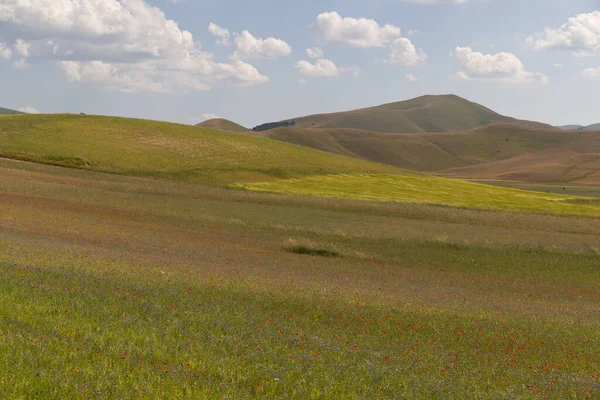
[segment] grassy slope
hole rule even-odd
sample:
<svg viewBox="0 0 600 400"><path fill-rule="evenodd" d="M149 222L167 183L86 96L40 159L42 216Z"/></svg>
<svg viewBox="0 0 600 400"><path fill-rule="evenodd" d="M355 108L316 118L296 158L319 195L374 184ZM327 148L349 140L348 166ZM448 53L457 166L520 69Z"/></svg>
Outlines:
<svg viewBox="0 0 600 400"><path fill-rule="evenodd" d="M346 128L388 133L446 132L454 132L467 130L491 123L499 122L520 124L526 126L552 128L548 125L534 122L517 120L513 118L503 116L485 107L454 95L444 95L442 96L425 96L405 101L363 109L337 113L316 115L292 119L298 128Z"/></svg>
<svg viewBox="0 0 600 400"><path fill-rule="evenodd" d="M444 169L475 165L489 162L509 159L548 149L571 149L577 152L600 152L600 135L594 132L570 132L522 127L511 124L492 124L466 132L454 133L387 134L348 129L318 129L282 128L254 134L261 136L344 155L353 156L410 169L422 171L439 171Z"/></svg>
<svg viewBox="0 0 600 400"><path fill-rule="evenodd" d="M215 129L239 133L244 133L249 131L248 129L234 122L224 119L217 118L219 119L212 119L208 120L196 125L198 127L211 129Z"/></svg>
<svg viewBox="0 0 600 400"><path fill-rule="evenodd" d="M395 168L346 157L337 156L298 146L238 134L174 124L142 120L105 117L66 115L27 115L23 116L7 116L0 118L0 156L92 170L123 174L174 178L219 185L237 181L261 181L277 178L347 172L392 173L405 173Z"/></svg>
<svg viewBox="0 0 600 400"><path fill-rule="evenodd" d="M600 281L598 248L600 219L476 211L424 206L276 196L209 188L178 182L102 174L0 159L0 382L0 398L25 398L165 398L336 398L486 399L593 398L598 390L600 331ZM341 251L342 258L323 258L286 254L288 239Z"/></svg>
<svg viewBox="0 0 600 400"><path fill-rule="evenodd" d="M600 216L600 202L596 199L580 200L572 196L563 196L554 194L530 192L425 176L361 175L337 175L312 177L244 185L245 189L268 192L331 197L353 198L369 200L390 201L484 209L491 209L554 214L572 214ZM576 200L578 204L570 203Z"/></svg>

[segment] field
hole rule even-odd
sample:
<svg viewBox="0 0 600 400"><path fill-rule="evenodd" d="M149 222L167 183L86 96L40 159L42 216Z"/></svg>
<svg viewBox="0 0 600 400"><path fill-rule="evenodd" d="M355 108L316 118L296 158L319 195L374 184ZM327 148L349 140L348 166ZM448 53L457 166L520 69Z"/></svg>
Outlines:
<svg viewBox="0 0 600 400"><path fill-rule="evenodd" d="M600 216L600 201L592 197L582 197L535 192L528 192L521 190L439 178L422 175L407 176L397 175L338 174L338 175L319 176L240 185L235 185L250 190L287 194L297 194L328 197L336 197L369 200L389 201L480 209L531 212L545 214L552 214Z"/></svg>
<svg viewBox="0 0 600 400"><path fill-rule="evenodd" d="M269 194L196 185L188 182L108 174L0 159L0 396L4 398L402 398L593 399L600 391L600 218L440 207L433 205ZM331 257L315 256L325 249ZM295 253L304 248L309 255Z"/></svg>
<svg viewBox="0 0 600 400"><path fill-rule="evenodd" d="M366 161L337 156L298 146L221 131L154 121L108 117L69 115L0 116L0 156L10 158L82 169L120 174L184 180L190 182L219 185L240 181L263 181L271 179L353 171L373 173L404 173L399 169Z"/></svg>

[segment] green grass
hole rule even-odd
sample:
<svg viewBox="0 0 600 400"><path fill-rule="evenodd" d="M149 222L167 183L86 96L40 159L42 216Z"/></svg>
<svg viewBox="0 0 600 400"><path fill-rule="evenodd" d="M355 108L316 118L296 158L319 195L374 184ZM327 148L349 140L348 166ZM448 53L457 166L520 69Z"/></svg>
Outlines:
<svg viewBox="0 0 600 400"><path fill-rule="evenodd" d="M600 219L536 215L407 204L274 195L201 186L181 182L122 176L0 160L0 397L5 398L299 398L424 398L453 399L476 398L594 398L599 389L600 307ZM338 252L343 257L311 257L285 251L290 245Z"/></svg>
<svg viewBox="0 0 600 400"><path fill-rule="evenodd" d="M254 181L342 172L401 173L398 169L361 160L332 155L302 147L227 132L153 121L107 117L68 115L21 115L0 117L0 156L36 162L119 174L167 178L218 185L239 181Z"/></svg>
<svg viewBox="0 0 600 400"><path fill-rule="evenodd" d="M594 398L599 391L600 305L600 219L499 212L424 205L276 195L199 186L182 182L123 176L0 160L0 397L5 398L295 398L424 398L453 399L476 398ZM310 257L285 251L292 245L338 252L343 257Z"/></svg>
<svg viewBox="0 0 600 400"><path fill-rule="evenodd" d="M422 175L407 176L389 175L343 174L311 177L241 185L245 189L265 192L348 198L383 201L393 201L470 208L557 214L566 214L600 216L600 204L599 199L519 190L478 184L463 181L438 178Z"/></svg>

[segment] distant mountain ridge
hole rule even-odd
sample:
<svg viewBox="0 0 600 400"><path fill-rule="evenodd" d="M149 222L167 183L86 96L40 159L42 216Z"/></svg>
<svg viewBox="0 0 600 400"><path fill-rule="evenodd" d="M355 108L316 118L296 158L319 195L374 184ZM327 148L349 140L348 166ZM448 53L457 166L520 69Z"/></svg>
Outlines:
<svg viewBox="0 0 600 400"><path fill-rule="evenodd" d="M549 125L537 122L521 120L501 115L488 108L455 95L428 95L409 100L356 110L334 113L313 115L295 118L260 125L254 130L261 131L288 125L298 128L325 128L356 129L374 132L387 133L453 132L465 131L493 123L509 123L528 127L556 129Z"/></svg>
<svg viewBox="0 0 600 400"><path fill-rule="evenodd" d="M600 123L595 124L586 126L580 125L571 125L557 126L556 128L563 130L570 131L600 131Z"/></svg>
<svg viewBox="0 0 600 400"><path fill-rule="evenodd" d="M24 113L19 111L3 108L0 107L0 115L11 114L24 114Z"/></svg>

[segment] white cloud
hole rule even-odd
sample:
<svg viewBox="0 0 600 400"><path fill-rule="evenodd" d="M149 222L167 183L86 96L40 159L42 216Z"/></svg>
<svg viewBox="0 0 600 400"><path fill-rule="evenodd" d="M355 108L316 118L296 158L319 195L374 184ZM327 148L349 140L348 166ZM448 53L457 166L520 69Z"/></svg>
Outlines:
<svg viewBox="0 0 600 400"><path fill-rule="evenodd" d="M343 73L347 73L351 75L356 78L360 76L362 72L361 69L355 66L351 66L349 67L343 67L338 70Z"/></svg>
<svg viewBox="0 0 600 400"><path fill-rule="evenodd" d="M461 79L494 80L512 83L537 83L548 84L548 78L544 75L540 73L534 73L528 72L523 64L517 56L511 53L484 54L473 50L467 47L456 47L455 52L456 58L459 64L464 70L458 73L457 77Z"/></svg>
<svg viewBox="0 0 600 400"><path fill-rule="evenodd" d="M304 77L337 77L340 72L338 68L335 63L329 60L325 59L316 59L314 64L308 61L302 60L297 63L296 66L297 71Z"/></svg>
<svg viewBox="0 0 600 400"><path fill-rule="evenodd" d="M26 69L30 67L30 65L25 58L21 58L13 63L14 68L21 70Z"/></svg>
<svg viewBox="0 0 600 400"><path fill-rule="evenodd" d="M141 0L10 0L0 3L0 36L5 29L22 38L22 45L17 44L14 49L24 57L15 63L16 68L35 62L58 62L68 78L74 81L93 83L111 90L136 91L175 91L206 90L220 83L246 86L268 81L267 77L262 75L252 66L240 61L221 63L213 61L211 54L201 51L201 44L195 40L190 32L180 29L175 21L167 19L163 11Z"/></svg>
<svg viewBox="0 0 600 400"><path fill-rule="evenodd" d="M12 50L4 43L0 42L0 60L7 60L11 58L12 56Z"/></svg>
<svg viewBox="0 0 600 400"><path fill-rule="evenodd" d="M549 28L545 28L544 32L537 33L536 35L527 38L527 43L536 50L557 49L568 49L580 52L580 54L588 53L592 53L600 51L600 11L580 14L575 17L570 18L567 22L557 29Z"/></svg>
<svg viewBox="0 0 600 400"><path fill-rule="evenodd" d="M211 113L205 113L201 116L206 120L217 119L221 119L222 117L216 115Z"/></svg>
<svg viewBox="0 0 600 400"><path fill-rule="evenodd" d="M209 25L209 31L213 36L217 38L217 44L226 46L230 45L230 39L231 35L229 31L228 30L217 25L211 22Z"/></svg>
<svg viewBox="0 0 600 400"><path fill-rule="evenodd" d="M336 12L329 12L318 15L315 23L309 27L317 36L321 40L325 42L340 43L346 44L355 47L381 47L388 44L396 38L400 36L401 32L400 28L387 24L381 27L375 20L362 18L343 18Z"/></svg>
<svg viewBox="0 0 600 400"><path fill-rule="evenodd" d="M244 31L235 38L235 43L236 49L232 56L235 59L272 59L280 57L289 56L292 52L291 47L284 41L280 39L270 37L265 39L255 37L247 31Z"/></svg>
<svg viewBox="0 0 600 400"><path fill-rule="evenodd" d="M17 108L18 111L29 114L39 114L39 111L36 109L28 105L27 106L19 108Z"/></svg>
<svg viewBox="0 0 600 400"><path fill-rule="evenodd" d="M422 32L418 30L409 30L408 32L408 36L413 36L417 35L422 34Z"/></svg>
<svg viewBox="0 0 600 400"><path fill-rule="evenodd" d="M554 67L558 69L563 68L564 66L563 64L559 63L554 63L553 66Z"/></svg>
<svg viewBox="0 0 600 400"><path fill-rule="evenodd" d="M581 73L583 77L588 78L600 78L600 67L596 68L588 68L583 71Z"/></svg>
<svg viewBox="0 0 600 400"><path fill-rule="evenodd" d="M310 48L305 51L307 56L310 58L316 59L317 58L321 58L324 56L324 52L321 48L317 47L313 47L315 48Z"/></svg>
<svg viewBox="0 0 600 400"><path fill-rule="evenodd" d="M300 85L303 85L304 86L308 84L308 81L304 79L299 79L298 81L297 79L297 83Z"/></svg>
<svg viewBox="0 0 600 400"><path fill-rule="evenodd" d="M406 38L398 38L393 43L391 47L391 54L388 60L384 61L388 64L391 64L405 66L415 66L423 63L427 60L427 56L421 49L417 50L410 40Z"/></svg>
<svg viewBox="0 0 600 400"><path fill-rule="evenodd" d="M24 58L30 57L29 56L29 52L31 47L31 43L29 43L21 39L17 39L16 43L14 47L16 52L22 56Z"/></svg>
<svg viewBox="0 0 600 400"><path fill-rule="evenodd" d="M419 79L416 77L411 73L410 73L405 76L409 81L416 81Z"/></svg>

